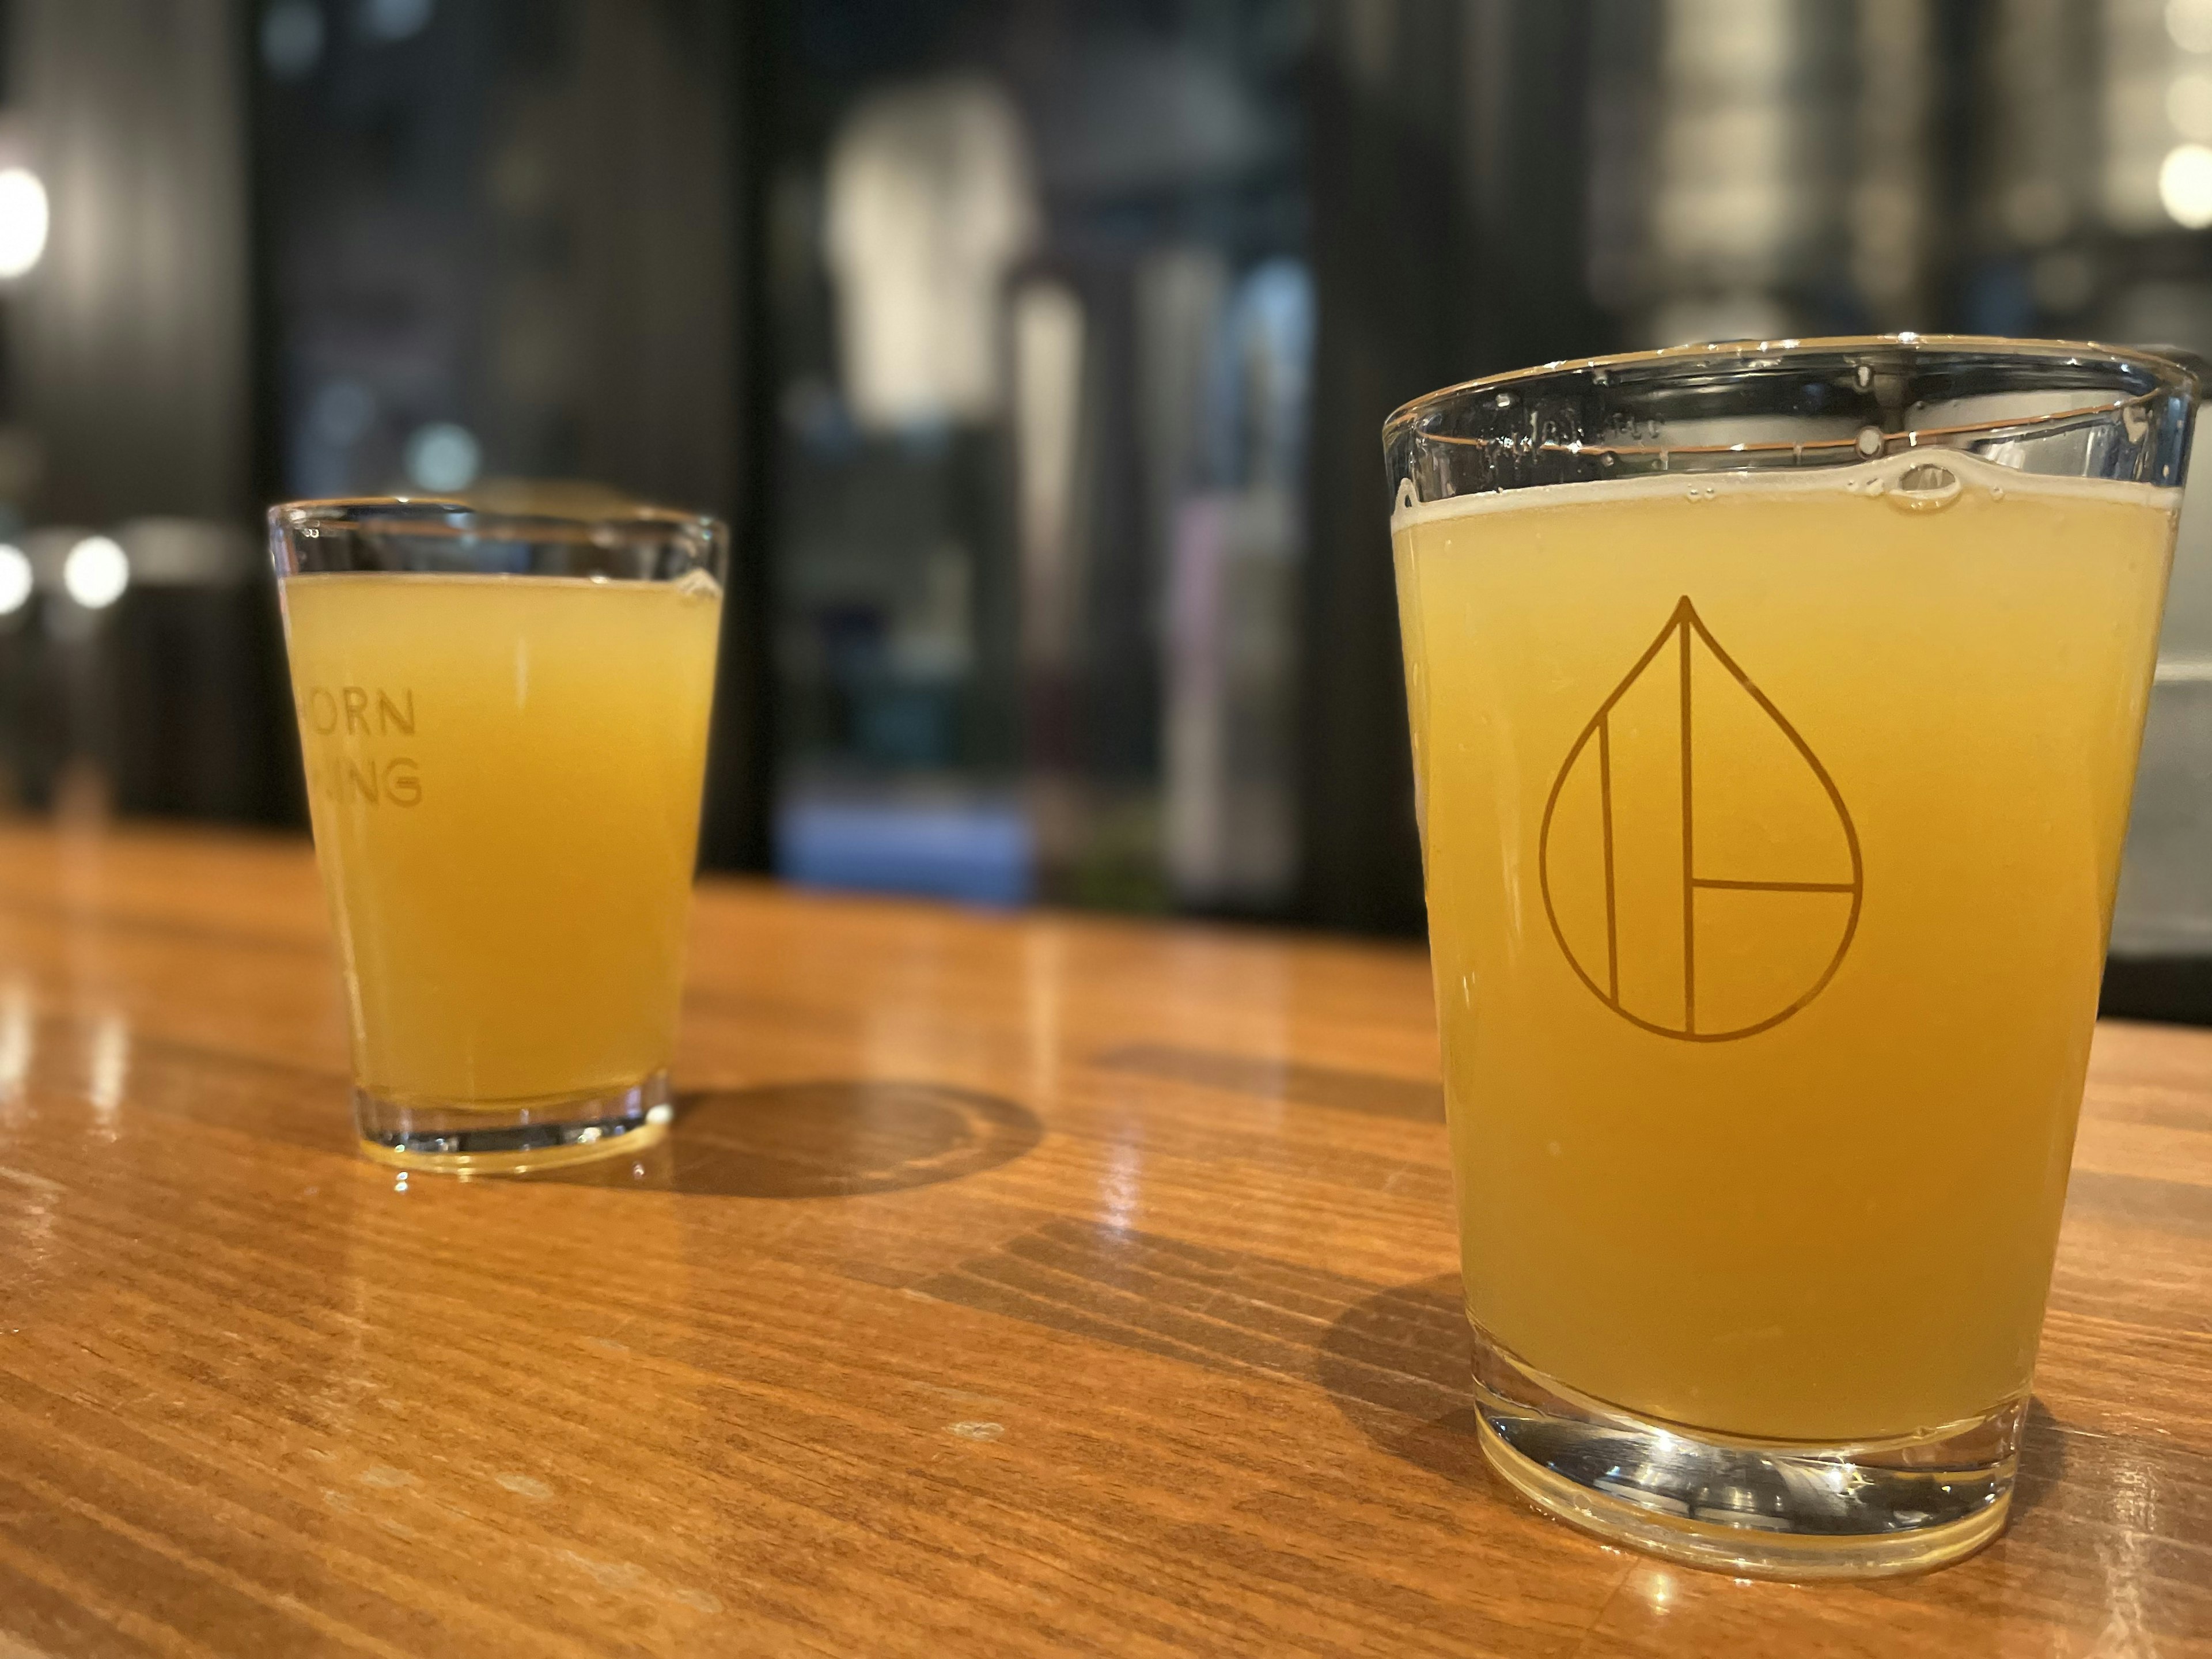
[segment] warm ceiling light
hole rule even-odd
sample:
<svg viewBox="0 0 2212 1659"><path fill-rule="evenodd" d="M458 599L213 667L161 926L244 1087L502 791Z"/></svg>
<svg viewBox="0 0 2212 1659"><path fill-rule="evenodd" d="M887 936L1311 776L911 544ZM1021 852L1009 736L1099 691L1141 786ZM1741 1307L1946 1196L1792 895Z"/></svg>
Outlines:
<svg viewBox="0 0 2212 1659"><path fill-rule="evenodd" d="M2159 198L2168 216L2179 225L2194 230L2212 225L2212 149L2200 143L2179 144L2167 153L2160 165L2158 179Z"/></svg>
<svg viewBox="0 0 2212 1659"><path fill-rule="evenodd" d="M13 614L22 607L28 599L33 587L33 574L29 560L21 549L10 544L0 544L0 616Z"/></svg>
<svg viewBox="0 0 2212 1659"><path fill-rule="evenodd" d="M88 610L103 609L119 599L130 583L129 562L123 549L110 538L92 535L77 542L64 558L63 584L73 599Z"/></svg>
<svg viewBox="0 0 2212 1659"><path fill-rule="evenodd" d="M49 212L46 190L38 177L26 167L14 167L0 169L0 278L17 278L34 268L42 255L48 234Z"/></svg>

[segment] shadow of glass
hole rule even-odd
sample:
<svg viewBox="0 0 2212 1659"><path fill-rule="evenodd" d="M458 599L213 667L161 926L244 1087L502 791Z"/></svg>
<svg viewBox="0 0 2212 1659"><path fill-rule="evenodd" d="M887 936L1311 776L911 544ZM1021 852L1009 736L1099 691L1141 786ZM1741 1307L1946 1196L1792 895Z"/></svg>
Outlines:
<svg viewBox="0 0 2212 1659"><path fill-rule="evenodd" d="M2012 1510L2016 1520L2040 1506L2065 1478L2069 1452L2069 1435L2039 1396L2031 1398L2022 1429Z"/></svg>
<svg viewBox="0 0 2212 1659"><path fill-rule="evenodd" d="M1473 1357L1459 1277L1455 1273L1391 1288L1354 1302L1334 1322L1322 1339L1316 1361L1316 1379L1349 1422L1378 1449L1465 1486L1486 1485L1492 1479L1480 1451L1470 1391Z"/></svg>
<svg viewBox="0 0 2212 1659"><path fill-rule="evenodd" d="M1043 1137L1041 1122L1029 1109L998 1096L930 1084L872 1080L825 1080L695 1093L678 1098L677 1121L662 1144L643 1153L534 1177L566 1183L723 1196L787 1199L838 1197L901 1190L965 1178L1007 1164L1035 1149Z"/></svg>

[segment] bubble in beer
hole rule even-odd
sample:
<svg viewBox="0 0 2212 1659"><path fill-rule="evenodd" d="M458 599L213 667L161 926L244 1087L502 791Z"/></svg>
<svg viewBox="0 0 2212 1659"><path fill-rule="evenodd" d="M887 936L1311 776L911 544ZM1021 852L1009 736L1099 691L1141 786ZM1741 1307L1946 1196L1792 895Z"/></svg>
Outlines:
<svg viewBox="0 0 2212 1659"><path fill-rule="evenodd" d="M1911 466L1898 475L1888 499L1901 510L1920 513L1939 511L1951 505L1962 494L1963 487L1958 475L1944 465L1924 462Z"/></svg>

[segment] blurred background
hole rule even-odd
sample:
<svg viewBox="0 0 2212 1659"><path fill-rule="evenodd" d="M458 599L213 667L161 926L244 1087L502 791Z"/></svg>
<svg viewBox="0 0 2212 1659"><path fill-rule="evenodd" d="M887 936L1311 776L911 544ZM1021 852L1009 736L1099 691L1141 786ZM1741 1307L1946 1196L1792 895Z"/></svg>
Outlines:
<svg viewBox="0 0 2212 1659"><path fill-rule="evenodd" d="M703 853L709 866L990 904L1042 902L1414 934L1422 920L1377 428L1396 403L1449 381L1542 360L1698 339L1914 329L2097 337L2212 352L2212 0L0 0L0 811L303 826L299 767L257 514L273 498L404 489L511 495L557 480L715 511L738 532ZM2212 501L2186 517L2106 991L2115 1011L2212 1020Z"/></svg>

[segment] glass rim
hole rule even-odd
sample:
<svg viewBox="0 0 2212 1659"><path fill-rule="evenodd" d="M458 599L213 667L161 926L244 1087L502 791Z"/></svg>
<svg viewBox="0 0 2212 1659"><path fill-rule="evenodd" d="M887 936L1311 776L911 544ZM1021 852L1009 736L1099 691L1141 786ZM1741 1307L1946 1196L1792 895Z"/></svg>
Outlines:
<svg viewBox="0 0 2212 1659"><path fill-rule="evenodd" d="M1889 334L1734 340L1685 344L1545 363L1468 380L1425 393L1401 405L1385 420L1381 434L1388 446L1431 410L1474 395L1599 371L1708 365L1735 359L1767 359L1762 367L1780 368L1791 360L1862 352L1947 353L1991 362L2082 367L2084 359L2144 373L2154 380L2150 388L2106 402L2035 414L2019 414L1957 425L1912 428L1884 435L1891 441L2031 428L2101 415L2160 398L2203 395L2205 378L2196 367L2159 351L2090 342L1903 331ZM1825 440L1741 442L1718 446L1576 444L1584 453L1734 453L1851 447L1855 437ZM1422 441L1462 446L1492 447L1496 439L1420 431Z"/></svg>
<svg viewBox="0 0 2212 1659"><path fill-rule="evenodd" d="M596 513L527 512L482 507L454 497L385 495L317 498L276 502L265 514L272 530L389 531L404 534L528 541L596 540L629 536L689 535L720 543L729 536L726 524L710 514L644 503Z"/></svg>

